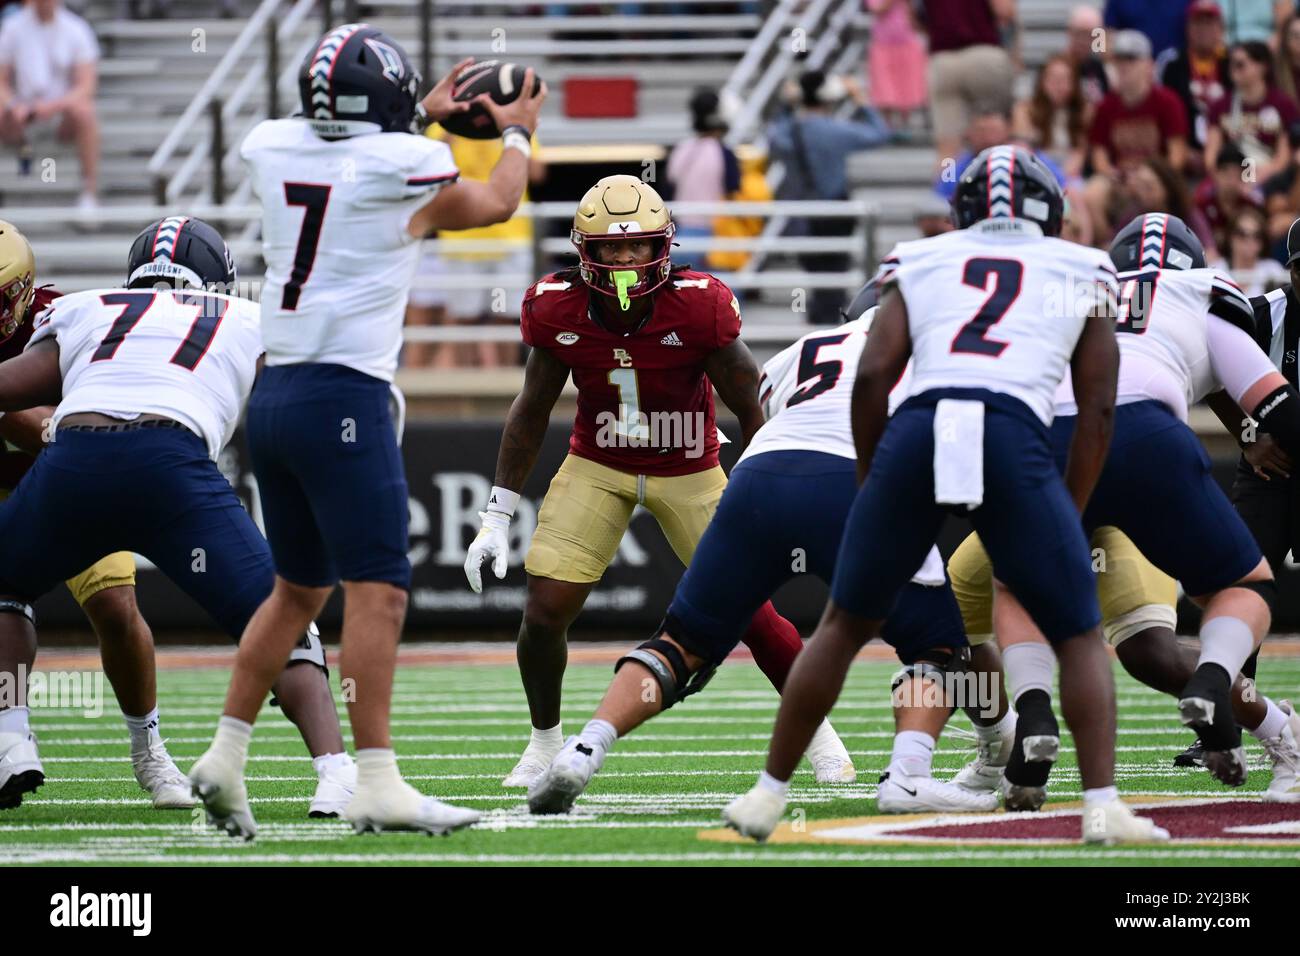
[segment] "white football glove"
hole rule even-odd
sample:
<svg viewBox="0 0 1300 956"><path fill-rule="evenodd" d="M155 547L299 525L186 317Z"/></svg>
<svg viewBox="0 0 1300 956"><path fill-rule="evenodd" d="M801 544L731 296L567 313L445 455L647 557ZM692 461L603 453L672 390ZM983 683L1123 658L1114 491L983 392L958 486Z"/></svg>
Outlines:
<svg viewBox="0 0 1300 956"><path fill-rule="evenodd" d="M464 568L471 589L476 593L482 593L481 565L485 559L492 558L492 570L498 580L503 579L506 573L509 551L508 532L511 516L497 511L478 512L483 525L467 551Z"/></svg>

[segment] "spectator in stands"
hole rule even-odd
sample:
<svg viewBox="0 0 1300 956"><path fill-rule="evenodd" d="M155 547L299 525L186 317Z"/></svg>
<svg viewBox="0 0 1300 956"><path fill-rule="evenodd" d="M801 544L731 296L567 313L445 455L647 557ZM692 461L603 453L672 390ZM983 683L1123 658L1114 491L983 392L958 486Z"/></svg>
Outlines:
<svg viewBox="0 0 1300 956"><path fill-rule="evenodd" d="M1099 54L1104 48L1104 32L1101 12L1093 6L1079 5L1071 9L1067 23L1067 45L1064 52L1075 71L1084 96L1091 107L1096 108L1109 90L1109 79Z"/></svg>
<svg viewBox="0 0 1300 956"><path fill-rule="evenodd" d="M1154 56L1164 58L1169 51L1177 52L1185 42L1187 8L1190 0L1107 0L1104 12L1104 24L1111 31L1138 31L1145 35L1149 42Z"/></svg>
<svg viewBox="0 0 1300 956"><path fill-rule="evenodd" d="M1209 226L1214 242L1206 245L1207 256L1228 248L1229 223L1244 206L1263 210L1264 196L1254 181L1247 179L1243 156L1233 144L1227 144L1219 153L1215 169L1197 187L1193 195L1193 205Z"/></svg>
<svg viewBox="0 0 1300 956"><path fill-rule="evenodd" d="M1189 121L1189 139L1194 152L1204 150L1209 108L1232 89L1222 13L1216 0L1197 0L1188 7L1187 24L1187 48L1164 67L1162 84L1177 94L1182 101Z"/></svg>
<svg viewBox="0 0 1300 956"><path fill-rule="evenodd" d="M98 175L100 144L95 104L99 50L95 35L86 21L65 8L59 0L28 0L21 11L0 23L0 140L29 151L29 136L34 129L57 120L57 138L76 143L82 175L81 193L77 206L85 212L97 209Z"/></svg>
<svg viewBox="0 0 1300 956"><path fill-rule="evenodd" d="M921 0L930 49L929 88L936 149L940 164L957 155L961 146L961 136L974 113L994 111L1007 114L1012 108L1014 71L1012 59L1002 45L1002 28L1015 23L1015 0Z"/></svg>
<svg viewBox="0 0 1300 956"><path fill-rule="evenodd" d="M1090 155L1095 179L1109 179L1151 156L1163 156L1175 171L1182 172L1187 160L1187 117L1182 104L1173 92L1155 85L1150 40L1137 30L1121 30L1113 39L1111 45L1115 69L1115 85L1098 107L1089 133Z"/></svg>
<svg viewBox="0 0 1300 956"><path fill-rule="evenodd" d="M1289 278L1288 270L1279 262L1268 255L1268 239L1264 212L1255 207L1243 206L1232 219L1229 232L1228 256L1210 263L1213 267L1226 270L1248 296L1260 295L1286 283Z"/></svg>
<svg viewBox="0 0 1300 956"><path fill-rule="evenodd" d="M1300 206L1300 123L1290 130L1289 142L1294 143L1290 161L1283 170L1263 182L1262 190L1267 218L1267 231L1273 256L1283 262L1287 257L1286 236Z"/></svg>
<svg viewBox="0 0 1300 956"><path fill-rule="evenodd" d="M1300 16L1293 12L1282 20L1278 31L1277 48L1276 79L1278 88L1300 106Z"/></svg>
<svg viewBox="0 0 1300 956"><path fill-rule="evenodd" d="M860 87L853 80L811 70L800 77L800 107L778 115L767 127L770 157L783 163L786 171L777 196L782 199L837 200L848 199L847 156L889 142L892 132L881 116L870 108ZM847 237L856 225L851 218L792 218L786 234L819 237ZM811 294L811 320L815 323L837 323L843 302L844 289L817 289ZM841 272L849 267L846 253L818 253L799 256L804 268L812 272ZM856 101L858 108L847 120L830 115L850 96Z"/></svg>
<svg viewBox="0 0 1300 956"><path fill-rule="evenodd" d="M671 188L671 196L675 201L700 202L720 202L740 188L740 168L735 153L721 141L728 129L728 123L722 114L718 95L715 90L701 88L695 91L689 103L694 135L677 144L671 151L667 164L666 177ZM678 238L711 238L713 234L713 215L674 215ZM688 251L688 256L698 262L704 260L707 251Z"/></svg>
<svg viewBox="0 0 1300 956"><path fill-rule="evenodd" d="M951 201L958 180L967 166L978 153L990 147L1007 143L1010 138L1011 126L1009 118L1005 112L994 110L980 111L971 118L963 137L965 147L954 157L944 160L934 186L934 192L945 201Z"/></svg>
<svg viewBox="0 0 1300 956"><path fill-rule="evenodd" d="M1216 102L1209 111L1205 153L1206 168L1214 168L1219 150L1228 142L1234 143L1250 163L1256 181L1263 181L1281 171L1288 165L1291 156L1290 127L1300 119L1300 108L1274 85L1271 52L1263 42L1247 42L1233 47L1228 58L1235 90Z"/></svg>
<svg viewBox="0 0 1300 956"><path fill-rule="evenodd" d="M518 213L509 220L493 225L438 233L437 240L466 244L464 248L423 255L419 273L408 302L407 323L411 325L444 324L498 325L517 324L524 290L535 276L532 252L533 226L530 217ZM408 366L449 367L462 364L491 368L518 363L520 350L516 343L475 342L472 356L465 362L454 344L411 343L405 346L403 361ZM501 139L481 140L456 136L435 125L425 135L448 142L461 179L487 182L503 148ZM535 186L546 178L546 166L540 158L540 145L533 135L528 181ZM479 251L471 247L476 243L491 244L497 247ZM530 198L525 191L523 203Z"/></svg>
<svg viewBox="0 0 1300 956"><path fill-rule="evenodd" d="M1049 58L1038 71L1031 97L1017 104L1013 117L1013 130L1037 151L1051 157L1064 171L1068 179L1075 180L1082 176L1091 116L1091 109L1083 93L1079 77L1066 54L1062 53Z"/></svg>
<svg viewBox="0 0 1300 956"><path fill-rule="evenodd" d="M1247 42L1271 42L1275 32L1275 23L1283 18L1294 4L1285 0L1219 0L1225 16L1227 31L1227 40L1230 45Z"/></svg>
<svg viewBox="0 0 1300 956"><path fill-rule="evenodd" d="M1097 244L1104 247L1109 244L1117 230L1136 216L1145 212L1162 212L1177 216L1185 221L1205 246L1212 245L1212 237L1207 223L1191 204L1185 181L1166 161L1158 156L1150 156L1127 170L1117 186L1106 194L1107 203L1099 212L1094 208L1094 237Z"/></svg>
<svg viewBox="0 0 1300 956"><path fill-rule="evenodd" d="M872 104L882 111L894 129L908 128L917 112L926 106L928 95L926 80L927 56L923 42L914 22L910 0L866 0L866 7L875 14L868 53L868 70Z"/></svg>

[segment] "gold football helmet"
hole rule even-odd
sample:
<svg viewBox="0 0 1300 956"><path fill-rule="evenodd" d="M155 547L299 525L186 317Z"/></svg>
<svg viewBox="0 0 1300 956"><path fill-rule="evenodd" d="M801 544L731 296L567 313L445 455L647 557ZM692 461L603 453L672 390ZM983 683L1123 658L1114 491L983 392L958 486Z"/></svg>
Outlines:
<svg viewBox="0 0 1300 956"><path fill-rule="evenodd" d="M0 220L0 342L9 339L26 319L35 295L35 260L30 244L18 229L8 222Z"/></svg>
<svg viewBox="0 0 1300 956"><path fill-rule="evenodd" d="M617 297L624 311L628 308L628 299L648 295L667 281L671 269L670 250L675 227L665 202L652 187L637 177L629 175L615 175L602 178L582 197L575 214L570 238L579 253L581 278L589 287L606 295ZM592 246L604 239L647 238L657 241L653 261L632 269L601 263L595 258Z"/></svg>

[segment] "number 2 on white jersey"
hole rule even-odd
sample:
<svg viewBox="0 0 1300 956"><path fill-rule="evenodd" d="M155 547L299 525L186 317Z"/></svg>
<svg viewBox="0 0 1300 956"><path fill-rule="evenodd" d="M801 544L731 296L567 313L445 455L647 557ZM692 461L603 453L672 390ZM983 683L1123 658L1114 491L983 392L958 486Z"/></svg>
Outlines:
<svg viewBox="0 0 1300 956"><path fill-rule="evenodd" d="M619 417L616 427L616 433L638 441L649 441L649 426L641 420L639 404L639 389L635 368L615 368L608 373L608 381L617 388L619 395Z"/></svg>

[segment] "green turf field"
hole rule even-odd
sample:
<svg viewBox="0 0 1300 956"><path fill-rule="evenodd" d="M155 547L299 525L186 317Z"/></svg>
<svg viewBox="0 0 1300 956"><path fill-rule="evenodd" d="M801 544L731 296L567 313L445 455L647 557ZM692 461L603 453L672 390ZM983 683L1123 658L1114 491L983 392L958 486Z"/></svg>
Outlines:
<svg viewBox="0 0 1300 956"><path fill-rule="evenodd" d="M751 784L763 760L777 696L750 662L734 662L722 668L708 689L618 744L591 788L568 818L530 818L520 793L503 791L498 785L525 743L528 718L514 665L448 664L403 667L399 674L393 721L400 764L408 780L429 793L486 811L484 824L444 839L402 834L354 836L346 823L307 820L306 809L315 779L295 729L276 711L258 724L251 751L249 786L260 834L253 844L236 843L185 811L153 811L131 776L124 729L110 699L103 717L91 721L72 711L38 711L32 716L47 774L46 785L19 808L0 814L0 864L509 864L981 864L1294 864L1300 857L1297 835L1268 846L1221 842L1107 850L1066 843L960 845L949 843L752 845L701 839L699 832L717 828L720 807ZM874 815L874 781L888 760L891 732L886 686L894 667L883 662L857 664L833 720L854 756L860 781L852 786L817 786L805 764L795 778L790 807L805 810L808 821ZM1120 702L1119 783L1124 793L1225 795L1204 771L1175 770L1170 760L1191 738L1176 722L1173 701L1139 686L1117 669ZM159 679L163 734L183 771L206 748L228 678L224 668L160 670ZM575 664L568 671L564 715L566 730L575 731L589 716L611 675L609 665ZM1276 697L1289 697L1300 682L1300 658L1262 660L1261 689ZM946 778L974 754L972 740L949 735L940 741L935 775ZM1053 800L1077 799L1080 786L1068 737L1052 781ZM1258 792L1268 784L1268 771L1254 768L1244 790ZM1247 737L1253 768L1261 749Z"/></svg>

